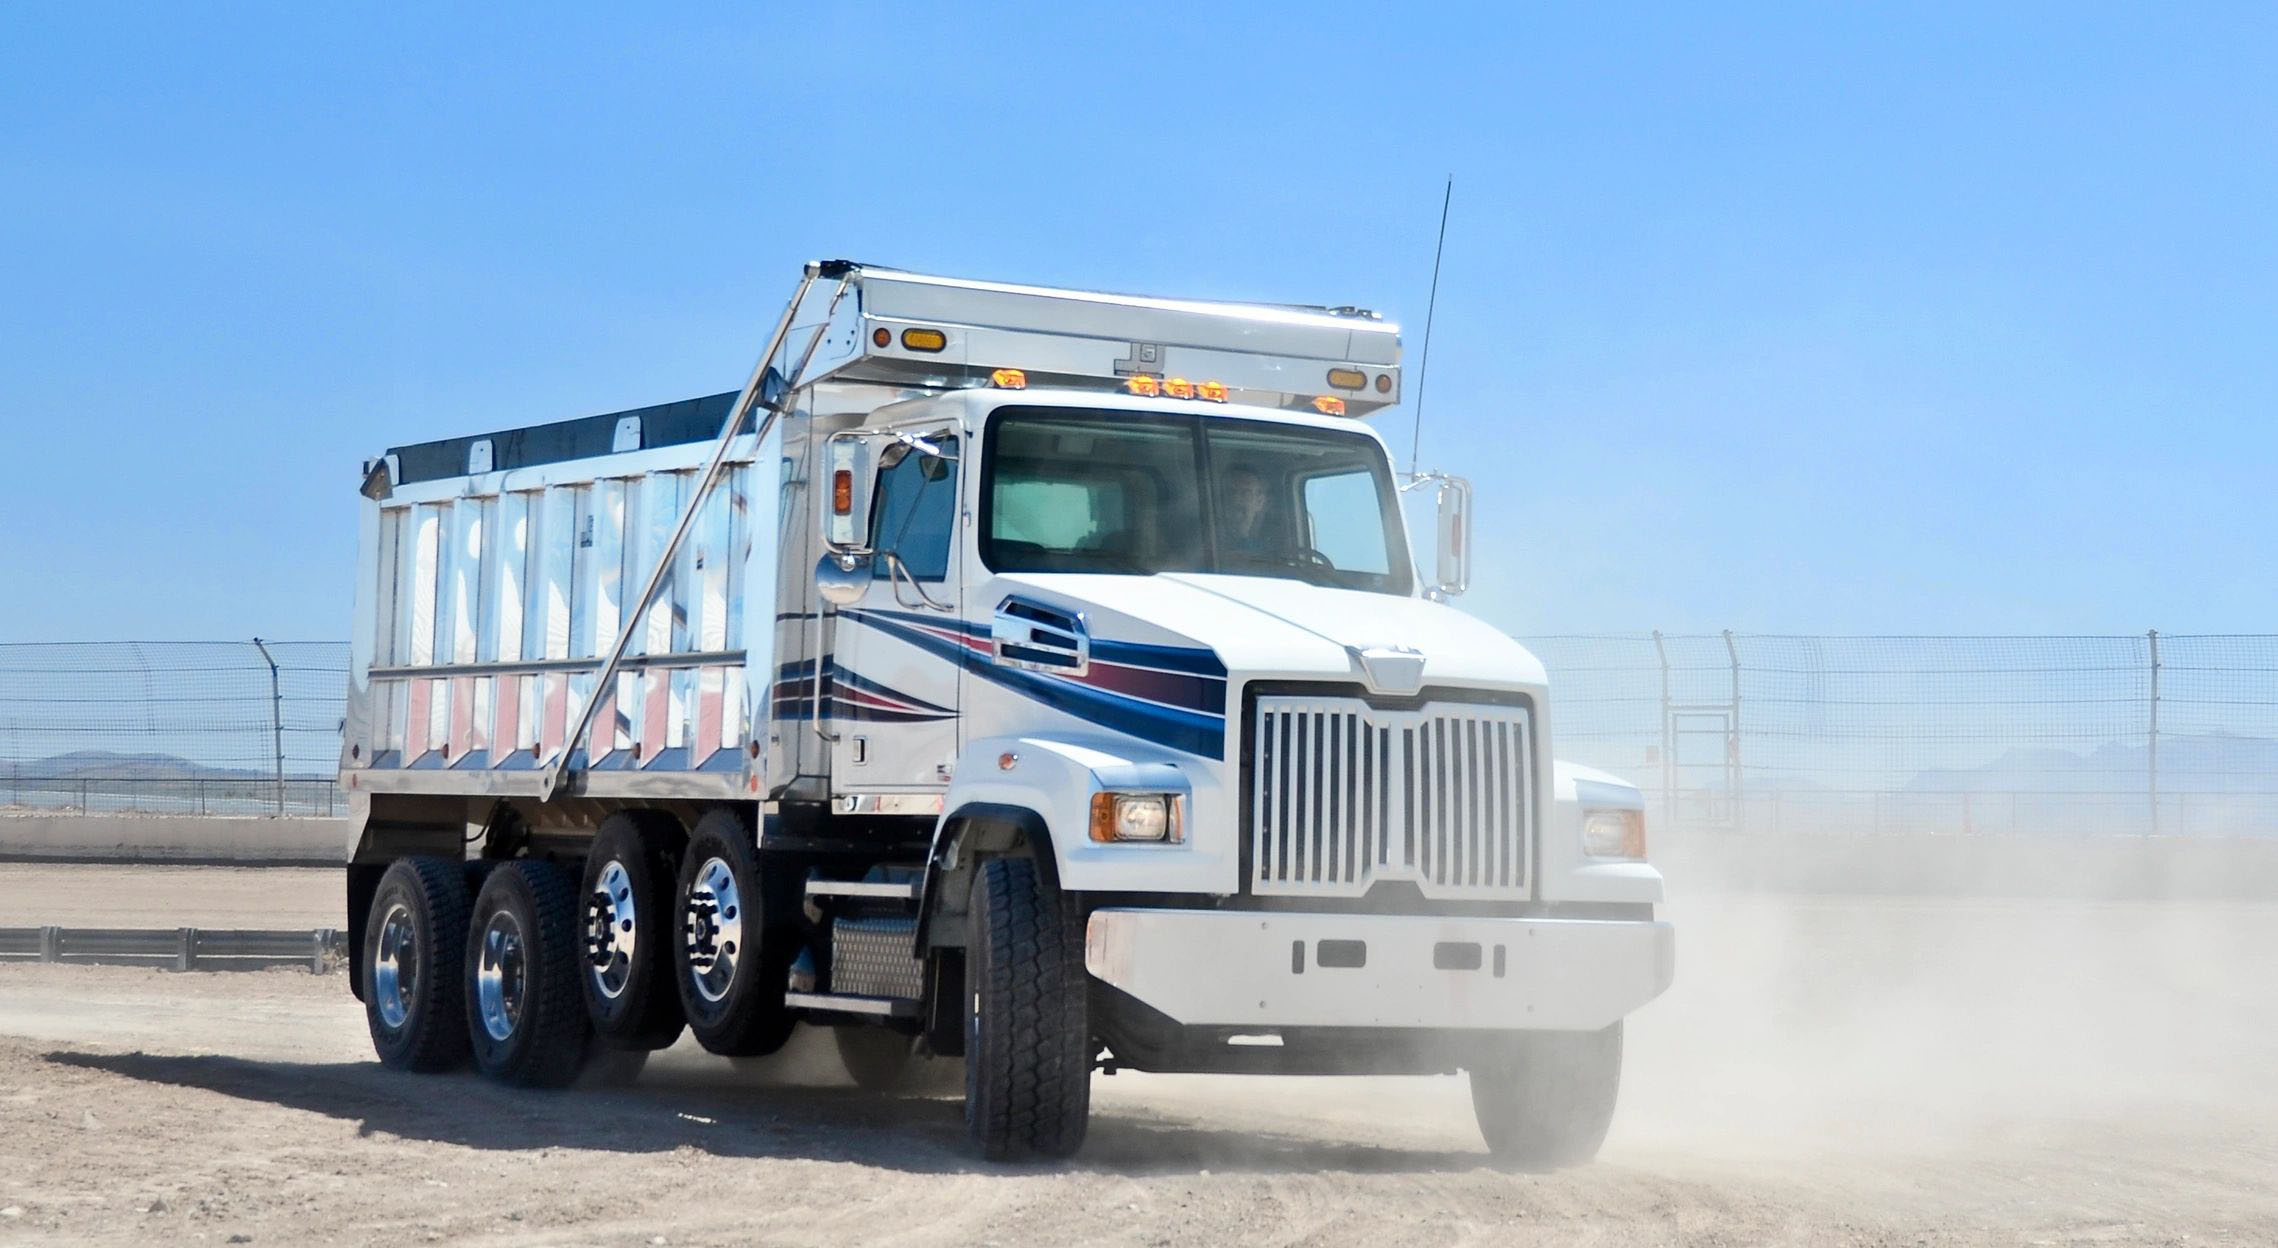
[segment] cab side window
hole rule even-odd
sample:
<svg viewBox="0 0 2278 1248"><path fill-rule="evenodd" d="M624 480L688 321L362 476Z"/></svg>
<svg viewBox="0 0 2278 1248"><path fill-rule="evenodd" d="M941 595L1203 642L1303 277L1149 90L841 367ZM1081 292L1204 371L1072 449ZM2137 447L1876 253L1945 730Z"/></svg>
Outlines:
<svg viewBox="0 0 2278 1248"><path fill-rule="evenodd" d="M892 575L886 554L897 555L913 578L921 582L940 582L946 575L957 508L957 444L954 438L939 436L928 439L944 452L941 456L929 455L904 446L894 447L880 475L873 509L870 545L879 557L873 560L874 578L884 580Z"/></svg>

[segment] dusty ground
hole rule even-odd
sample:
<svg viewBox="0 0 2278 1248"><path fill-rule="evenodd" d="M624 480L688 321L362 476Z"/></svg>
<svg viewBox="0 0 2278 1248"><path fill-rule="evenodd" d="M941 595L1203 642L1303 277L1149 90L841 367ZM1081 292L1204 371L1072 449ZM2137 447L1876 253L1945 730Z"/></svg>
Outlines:
<svg viewBox="0 0 2278 1248"><path fill-rule="evenodd" d="M1677 989L1633 1020L1624 1106L1599 1164L1550 1175L1503 1174L1485 1165L1460 1080L1266 1081L1121 1076L1098 1079L1092 1142L1069 1166L988 1169L966 1159L954 1100L874 1098L837 1086L827 1048L804 1041L784 1058L741 1070L683 1047L622 1093L516 1094L470 1077L397 1076L374 1065L343 979L292 971L196 973L0 964L0 1242L505 1243L1587 1243L1610 1244L2278 1243L2278 906L2093 905L1721 897L1675 907L1683 941ZM323 872L0 868L0 926L29 925L82 885L155 926L199 922L327 926L334 882Z"/></svg>

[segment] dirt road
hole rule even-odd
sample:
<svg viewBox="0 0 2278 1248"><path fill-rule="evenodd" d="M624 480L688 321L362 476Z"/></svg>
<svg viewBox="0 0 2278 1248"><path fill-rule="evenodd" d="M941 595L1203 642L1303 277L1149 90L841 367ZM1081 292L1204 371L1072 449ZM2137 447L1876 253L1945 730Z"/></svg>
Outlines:
<svg viewBox="0 0 2278 1248"><path fill-rule="evenodd" d="M1460 1079L1282 1081L1102 1076L1091 1142L1072 1165L1004 1169L967 1159L955 1100L874 1098L841 1086L824 1036L806 1036L785 1056L738 1070L683 1045L624 1092L516 1093L468 1076L398 1076L374 1065L344 981L295 971L196 973L0 964L0 1242L505 1243L1106 1243L1609 1244L2278 1243L2278 908L1909 902L1723 897L1676 907L1683 940L1677 989L1633 1020L1623 1108L1600 1163L1550 1175L1505 1174L1485 1165ZM220 872L197 882L197 895L262 908L269 894L307 887L297 873ZM134 872L100 877L113 902L159 915L183 881Z"/></svg>

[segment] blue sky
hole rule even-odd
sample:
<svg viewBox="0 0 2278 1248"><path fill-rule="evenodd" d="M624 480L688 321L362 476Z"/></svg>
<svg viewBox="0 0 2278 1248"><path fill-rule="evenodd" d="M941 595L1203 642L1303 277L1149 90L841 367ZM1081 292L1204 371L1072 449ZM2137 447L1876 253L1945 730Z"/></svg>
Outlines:
<svg viewBox="0 0 2278 1248"><path fill-rule="evenodd" d="M0 640L346 636L358 460L391 444L671 400L738 384L803 259L836 255L966 275L1185 295L1367 304L1404 321L1418 359L1442 179L1455 176L1423 458L1475 477L1485 558L1469 606L1512 631L2166 632L2278 630L2272 551L2278 308L2278 22L2266 7L2088 5L1528 7L1033 6L966 18L953 5L761 12L757 6L455 8L19 5L0 18ZM1378 418L1404 449L1410 411Z"/></svg>

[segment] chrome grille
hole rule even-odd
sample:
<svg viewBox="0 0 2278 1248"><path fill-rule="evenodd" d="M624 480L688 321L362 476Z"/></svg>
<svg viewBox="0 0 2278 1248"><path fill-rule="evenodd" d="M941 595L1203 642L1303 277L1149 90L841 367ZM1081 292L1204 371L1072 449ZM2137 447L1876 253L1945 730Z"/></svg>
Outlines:
<svg viewBox="0 0 2278 1248"><path fill-rule="evenodd" d="M1530 714L1525 707L1440 702L1412 711L1378 710L1355 698L1268 695L1257 698L1251 722L1250 838L1252 891L1275 895L1359 896L1380 880L1413 880L1425 896L1437 899L1512 897L1524 893L1534 802Z"/></svg>

